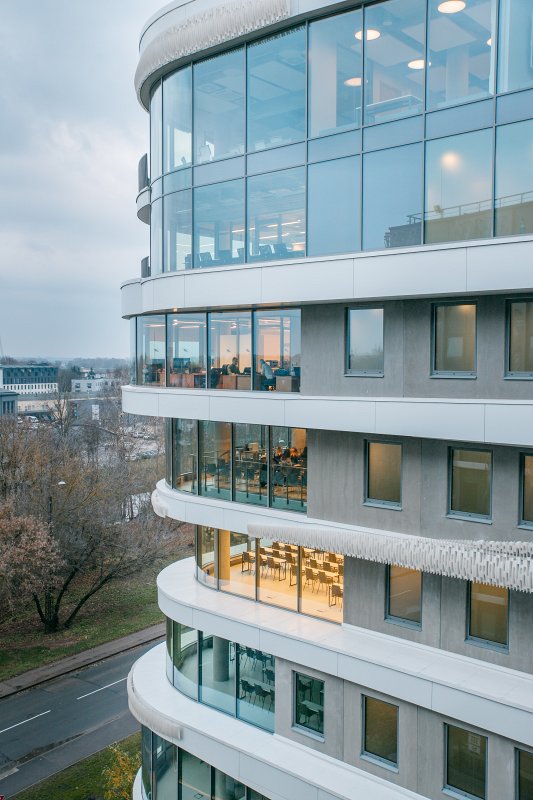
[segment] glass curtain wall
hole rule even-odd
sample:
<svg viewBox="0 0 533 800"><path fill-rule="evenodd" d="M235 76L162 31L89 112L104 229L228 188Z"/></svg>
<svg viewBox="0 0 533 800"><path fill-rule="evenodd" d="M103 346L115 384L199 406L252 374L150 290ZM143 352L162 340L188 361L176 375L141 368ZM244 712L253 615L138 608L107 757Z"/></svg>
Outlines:
<svg viewBox="0 0 533 800"><path fill-rule="evenodd" d="M180 692L193 699L197 700L198 686L198 653L197 630L173 620L172 625L173 640L172 644L173 662L173 684Z"/></svg>
<svg viewBox="0 0 533 800"><path fill-rule="evenodd" d="M203 703L230 714L234 712L236 687L235 682L235 644L221 637L207 634L200 632L199 648L200 662L199 700Z"/></svg>
<svg viewBox="0 0 533 800"><path fill-rule="evenodd" d="M150 212L150 262L151 276L162 272L163 268L162 243L163 207L163 199L161 198L152 201Z"/></svg>
<svg viewBox="0 0 533 800"><path fill-rule="evenodd" d="M500 7L498 24L499 32L499 58L498 91L505 92L526 88L533 85L533 70L531 60L531 0L500 0Z"/></svg>
<svg viewBox="0 0 533 800"><path fill-rule="evenodd" d="M201 313L178 314L167 315L167 356L168 372L167 385L186 388L206 388L207 363L206 350L206 315Z"/></svg>
<svg viewBox="0 0 533 800"><path fill-rule="evenodd" d="M212 768L209 764L193 755L180 748L178 751L179 775L179 796L180 800L211 800L212 794L211 790L212 784Z"/></svg>
<svg viewBox="0 0 533 800"><path fill-rule="evenodd" d="M217 586L217 577L220 573L220 570L217 574L217 560L218 536L217 529L207 526L197 526L196 548L197 570L197 576L201 582L205 583L212 586Z"/></svg>
<svg viewBox="0 0 533 800"><path fill-rule="evenodd" d="M192 72L191 67L186 67L175 72L163 79L163 171L167 173L184 166L190 166L192 158L191 147L192 113L191 94Z"/></svg>
<svg viewBox="0 0 533 800"><path fill-rule="evenodd" d="M268 504L268 427L255 424L236 423L233 427L233 469L234 501L239 502L266 505Z"/></svg>
<svg viewBox="0 0 533 800"><path fill-rule="evenodd" d="M133 317L129 319L130 335L130 350L129 373L130 384L134 386L137 382L136 344L137 332L137 317Z"/></svg>
<svg viewBox="0 0 533 800"><path fill-rule="evenodd" d="M276 310L254 312L254 389L261 391L280 391L289 392L300 391L301 323L301 313L299 309L288 309L281 311Z"/></svg>
<svg viewBox="0 0 533 800"><path fill-rule="evenodd" d="M526 301L514 301L509 304L509 323L508 344L509 349L508 358L508 374L527 377L533 377L533 300Z"/></svg>
<svg viewBox="0 0 533 800"><path fill-rule="evenodd" d="M175 745L158 736L153 733L152 742L152 767L154 776L155 790L155 797L159 800L178 800L178 750Z"/></svg>
<svg viewBox="0 0 533 800"><path fill-rule="evenodd" d="M247 535L224 530L218 530L218 588L222 591L244 597L255 599L256 593L256 540ZM201 543L202 529L198 534ZM217 536L216 529L212 529Z"/></svg>
<svg viewBox="0 0 533 800"><path fill-rule="evenodd" d="M137 318L137 385L165 385L166 360L165 347L165 315L154 315L152 316L142 316Z"/></svg>
<svg viewBox="0 0 533 800"><path fill-rule="evenodd" d="M299 428L271 427L271 436L270 480L271 506L291 510L305 510L307 502L307 443L306 430Z"/></svg>
<svg viewBox="0 0 533 800"><path fill-rule="evenodd" d="M273 656L253 648L236 644L236 653L238 680L237 703L237 717L269 731L274 732L275 713L275 660Z"/></svg>
<svg viewBox="0 0 533 800"><path fill-rule="evenodd" d="M199 483L200 495L215 497L226 500L231 500L231 423L219 422L199 421Z"/></svg>
<svg viewBox="0 0 533 800"><path fill-rule="evenodd" d="M150 104L150 179L152 183L162 172L162 154L161 150L162 130L162 93L161 84L157 83L151 95Z"/></svg>
<svg viewBox="0 0 533 800"><path fill-rule="evenodd" d="M192 190L188 189L165 195L163 199L163 218L164 222L163 235L163 272L170 272L190 268L192 264ZM160 200L155 202L160 204Z"/></svg>
<svg viewBox="0 0 533 800"><path fill-rule="evenodd" d="M360 250L360 157L353 156L308 165L308 255L313 256L328 254L354 252Z"/></svg>
<svg viewBox="0 0 533 800"><path fill-rule="evenodd" d="M194 267L220 266L244 262L245 225L244 220L244 181L240 179L196 188L194 194Z"/></svg>
<svg viewBox="0 0 533 800"><path fill-rule="evenodd" d="M214 389L237 390L251 390L252 351L251 334L251 312L214 312L209 314L209 388Z"/></svg>
<svg viewBox="0 0 533 800"><path fill-rule="evenodd" d="M173 440L172 487L180 491L198 495L198 424L196 420L180 419L172 419L173 434L172 439Z"/></svg>
<svg viewBox="0 0 533 800"><path fill-rule="evenodd" d="M305 174L305 167L295 168L248 178L247 185L248 207L247 211L248 229L248 261L262 261L283 258L305 256L306 217Z"/></svg>
<svg viewBox="0 0 533 800"><path fill-rule="evenodd" d="M495 197L495 236L520 235L533 232L533 120L498 127L496 134Z"/></svg>

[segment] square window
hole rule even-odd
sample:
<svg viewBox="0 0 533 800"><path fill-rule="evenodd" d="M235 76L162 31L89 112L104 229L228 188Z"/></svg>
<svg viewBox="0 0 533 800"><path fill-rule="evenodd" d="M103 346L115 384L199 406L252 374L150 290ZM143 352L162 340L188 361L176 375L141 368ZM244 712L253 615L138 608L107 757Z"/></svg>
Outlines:
<svg viewBox="0 0 533 800"><path fill-rule="evenodd" d="M508 306L508 340L507 375L533 378L533 300L525 301L510 302Z"/></svg>
<svg viewBox="0 0 533 800"><path fill-rule="evenodd" d="M521 491L521 507L520 520L522 524L533 525L533 454L522 454L521 477L522 484Z"/></svg>
<svg viewBox="0 0 533 800"><path fill-rule="evenodd" d="M518 800L532 800L533 796L533 753L520 750L517 751L518 787Z"/></svg>
<svg viewBox="0 0 533 800"><path fill-rule="evenodd" d="M487 737L450 725L446 725L446 768L445 787L459 792L469 797L479 798L483 800L486 796L486 767Z"/></svg>
<svg viewBox="0 0 533 800"><path fill-rule="evenodd" d="M443 374L455 377L474 377L476 372L476 304L444 304L434 306L433 321L433 374Z"/></svg>
<svg viewBox="0 0 533 800"><path fill-rule="evenodd" d="M387 602L387 616L391 618L418 626L421 626L422 610L422 575L420 571L394 565L390 565L388 569Z"/></svg>
<svg viewBox="0 0 533 800"><path fill-rule="evenodd" d="M490 519L491 514L492 452L485 451L451 448L451 485L449 514L469 517Z"/></svg>
<svg viewBox="0 0 533 800"><path fill-rule="evenodd" d="M296 727L301 728L323 737L324 733L324 681L299 673L294 673L293 722Z"/></svg>
<svg viewBox="0 0 533 800"><path fill-rule="evenodd" d="M402 448L401 444L397 444L381 442L367 442L366 465L366 482L365 503L391 506L397 508L401 508L401 480Z"/></svg>
<svg viewBox="0 0 533 800"><path fill-rule="evenodd" d="M468 637L506 647L508 643L508 623L509 591L505 588L473 582L469 584L469 604Z"/></svg>
<svg viewBox="0 0 533 800"><path fill-rule="evenodd" d="M363 696L364 717L363 732L363 755L369 755L396 766L398 762L398 707L389 703L374 698Z"/></svg>
<svg viewBox="0 0 533 800"><path fill-rule="evenodd" d="M366 308L348 309L347 320L347 340L346 371L349 375L372 376L384 376L384 311L383 307Z"/></svg>

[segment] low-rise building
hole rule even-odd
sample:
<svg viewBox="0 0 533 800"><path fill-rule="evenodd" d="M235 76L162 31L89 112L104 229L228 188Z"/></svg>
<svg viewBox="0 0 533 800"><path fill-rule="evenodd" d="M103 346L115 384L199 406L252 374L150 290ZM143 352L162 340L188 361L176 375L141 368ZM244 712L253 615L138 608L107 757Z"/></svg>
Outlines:
<svg viewBox="0 0 533 800"><path fill-rule="evenodd" d="M13 391L23 395L28 394L34 394L53 393L58 391L58 367L48 364L13 364L0 366L0 390L4 390Z"/></svg>

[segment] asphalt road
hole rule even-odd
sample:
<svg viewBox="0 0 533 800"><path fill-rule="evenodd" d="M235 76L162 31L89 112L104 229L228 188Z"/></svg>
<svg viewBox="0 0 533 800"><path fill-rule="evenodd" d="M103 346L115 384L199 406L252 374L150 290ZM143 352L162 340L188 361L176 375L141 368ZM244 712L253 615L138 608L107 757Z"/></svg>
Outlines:
<svg viewBox="0 0 533 800"><path fill-rule="evenodd" d="M10 800L15 794L138 730L139 725L129 712L127 703L126 678L133 662L154 645L152 644L119 654L104 661L0 701L0 794Z"/></svg>

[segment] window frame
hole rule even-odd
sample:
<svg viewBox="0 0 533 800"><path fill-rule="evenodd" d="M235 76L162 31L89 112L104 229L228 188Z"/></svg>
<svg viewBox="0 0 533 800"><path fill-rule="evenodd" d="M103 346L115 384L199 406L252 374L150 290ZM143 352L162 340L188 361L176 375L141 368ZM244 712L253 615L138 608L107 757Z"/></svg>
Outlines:
<svg viewBox="0 0 533 800"><path fill-rule="evenodd" d="M520 380L533 381L533 371L527 372L518 372L510 370L511 356L511 315L512 305L516 303L533 303L533 296L529 295L530 296L507 298L505 302L505 351L504 380Z"/></svg>
<svg viewBox="0 0 533 800"><path fill-rule="evenodd" d="M381 378L385 377L385 303L376 303L374 304L360 304L347 306L345 310L344 349L344 377L353 378L351 377ZM383 363L383 368L381 371L367 370L349 370L351 336L350 338L350 311L369 310L371 309L381 309L383 313L382 318Z"/></svg>
<svg viewBox="0 0 533 800"><path fill-rule="evenodd" d="M533 520L529 520L525 519L524 514L525 478L525 458L529 457L533 458L533 451L522 451L519 455L519 504L518 527L529 530L533 530Z"/></svg>
<svg viewBox="0 0 533 800"><path fill-rule="evenodd" d="M376 764L393 772L399 773L400 763L399 741L400 725L400 706L396 704L363 692L361 694L361 739L360 758ZM366 728L366 702L367 698L380 702L393 707L396 709L396 743L397 761L395 762L389 760L365 750Z"/></svg>
<svg viewBox="0 0 533 800"><path fill-rule="evenodd" d="M423 609L424 587L424 572L421 570L417 570L420 574L420 622L417 622L396 616L390 613L390 573L391 567L397 565L387 564L385 572L385 609L384 620L389 623L415 630L422 630L423 624Z"/></svg>
<svg viewBox="0 0 533 800"><path fill-rule="evenodd" d="M468 298L464 300L453 300L431 303L431 329L430 344L431 348L430 369L430 378L435 378L467 380L473 380L477 379L478 373L478 301ZM460 306L463 305L473 305L475 309L474 344L474 371L467 371L438 370L436 366L437 330L437 309L446 306Z"/></svg>
<svg viewBox="0 0 533 800"><path fill-rule="evenodd" d="M403 442L386 439L364 439L364 493L363 506L382 508L398 511L403 511L403 478L404 464L403 455L404 451ZM400 502L382 500L370 498L368 494L370 458L369 459L370 444L384 444L400 446Z"/></svg>
<svg viewBox="0 0 533 800"><path fill-rule="evenodd" d="M444 769L443 792L449 795L460 798L468 798L468 800L488 800L489 796L487 792L488 784L489 743L489 736L484 733L479 733L475 730L471 730L460 725L444 722ZM485 772L485 791L483 799L452 786L448 782L448 734L449 728L456 728L482 737L486 739L484 772Z"/></svg>
<svg viewBox="0 0 533 800"><path fill-rule="evenodd" d="M507 642L503 644L471 635L470 633L472 606L472 581L467 581L466 616L466 623L465 642L474 645L491 650L495 650L504 653L509 653L510 649L510 619L511 591L507 588L507 618L506 622Z"/></svg>
<svg viewBox="0 0 533 800"><path fill-rule="evenodd" d="M292 693L291 714L291 728L295 731L301 734L309 737L321 742L325 742L325 719L326 715L325 710L325 689L326 687L325 680L296 670L292 670L292 674L291 689ZM323 732L319 733L297 722L296 706L297 702L297 680L298 676L321 682L323 686L322 692L323 696Z"/></svg>
<svg viewBox="0 0 533 800"><path fill-rule="evenodd" d="M466 521L471 521L486 524L492 524L493 518L493 492L494 470L494 452L492 448L484 447L477 447L470 445L453 444L448 446L448 477L447 506L446 517L450 519L458 519ZM476 514L472 512L456 511L452 509L453 483L453 456L454 450L463 450L475 452L483 452L490 453L491 457L490 490L489 508L489 515Z"/></svg>
<svg viewBox="0 0 533 800"><path fill-rule="evenodd" d="M514 763L515 785L515 800L521 800L520 772L520 754L525 752L525 754L533 757L533 750L529 749L525 749L524 744L520 747L515 746L514 751Z"/></svg>

